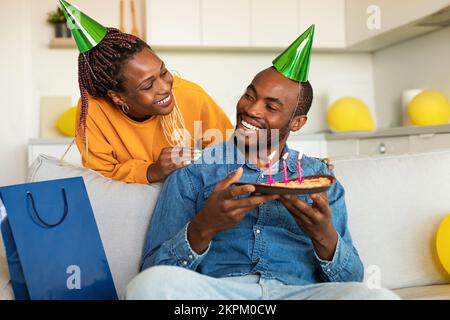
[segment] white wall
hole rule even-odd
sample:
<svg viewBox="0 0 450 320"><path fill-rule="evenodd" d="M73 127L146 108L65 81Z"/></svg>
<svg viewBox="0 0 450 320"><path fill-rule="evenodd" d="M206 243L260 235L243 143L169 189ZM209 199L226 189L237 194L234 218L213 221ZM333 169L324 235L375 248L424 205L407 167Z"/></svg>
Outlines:
<svg viewBox="0 0 450 320"><path fill-rule="evenodd" d="M54 10L58 4L58 0L41 0L37 1L29 0L25 0L30 4L32 12L32 19L31 23L32 27L33 84L33 94L34 116L37 120L39 116L39 97L48 95L53 96L63 95L64 96L72 96L75 103L79 94L78 84L77 67L78 51L75 49L49 49L49 41L53 34L53 28L45 22L47 12ZM107 27L119 27L119 6L120 0L69 0L69 3L78 6L82 11ZM143 16L145 12L143 8L144 4L144 0L136 0L137 21L139 30L143 37L145 29ZM129 8L129 1L125 1L125 22L126 32L131 32L131 16ZM33 136L37 137L39 129L36 122L33 128Z"/></svg>
<svg viewBox="0 0 450 320"><path fill-rule="evenodd" d="M180 52L161 51L157 53L164 59L171 70L175 70L184 78L195 81L203 87L229 115L233 122L235 118L235 109L237 101L256 73L270 66L272 61L279 53L275 52L262 52L258 53L252 52L241 53L227 52L194 52L190 51ZM316 102L323 101L323 105L316 103L311 111L311 117L320 111L313 108L325 109L333 101L342 96L350 95L358 97L366 102L374 113L374 106L372 58L370 54L313 53L310 68L310 80L317 98ZM321 125L314 120L315 125L307 130L311 132L321 130Z"/></svg>
<svg viewBox="0 0 450 320"><path fill-rule="evenodd" d="M31 82L30 29L28 24L30 12L26 0L19 0L11 1L1 0L0 5L0 37L1 41L0 62L0 185L23 182L26 171L27 143L30 132L29 127L31 121L30 94Z"/></svg>
<svg viewBox="0 0 450 320"><path fill-rule="evenodd" d="M346 14L347 36L347 45L351 46L358 42L363 41L387 31L389 31L431 14L449 5L449 0L346 0ZM367 9L370 6L376 6L380 8L381 18L381 29L377 29L367 28L366 25L368 16Z"/></svg>
<svg viewBox="0 0 450 320"><path fill-rule="evenodd" d="M175 51L161 51L155 50L163 58L170 69L178 71L181 76L198 83L223 107L233 121L236 102L245 88L257 72L269 66L271 62L279 53L273 52L257 53ZM52 30L41 20L45 13L54 7L55 0L33 1L32 7L34 20L33 45L34 93L35 117L38 117L38 97L42 95L71 95L75 101L78 95L76 59L78 51L61 49L57 50L48 48L48 41L52 34ZM317 98L316 102L322 101L325 105L343 95L354 95L366 101L374 114L373 77L371 56L367 54L348 54L314 53L310 70L311 80L317 96L323 95L322 99ZM103 0L99 1L79 0L73 0L72 3L79 6L82 10L104 24L110 26L117 26L119 17L118 8L119 0ZM138 1L138 8L141 13L139 22L140 30L144 30L143 8L144 2ZM310 132L320 130L320 124L316 124L306 129ZM112 10L102 10L104 3L111 3ZM35 127L33 132L37 136L39 128ZM316 108L325 108L322 104Z"/></svg>
<svg viewBox="0 0 450 320"><path fill-rule="evenodd" d="M375 53L374 58L375 86L375 99L377 106L377 118L379 126L383 128L402 125L402 119L401 95L403 90L421 88L435 89L441 91L450 98L450 27L439 30L411 40L403 42Z"/></svg>

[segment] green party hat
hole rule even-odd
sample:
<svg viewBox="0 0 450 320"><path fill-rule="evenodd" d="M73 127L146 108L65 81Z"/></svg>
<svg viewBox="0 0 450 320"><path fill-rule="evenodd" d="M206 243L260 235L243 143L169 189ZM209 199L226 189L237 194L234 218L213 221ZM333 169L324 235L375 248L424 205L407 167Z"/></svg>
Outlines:
<svg viewBox="0 0 450 320"><path fill-rule="evenodd" d="M306 82L308 79L308 74L310 62L311 50L313 41L315 25L312 25L299 37L282 53L273 61L273 65L276 69L279 72L290 79L299 82Z"/></svg>
<svg viewBox="0 0 450 320"><path fill-rule="evenodd" d="M59 0L62 10L68 22L68 25L72 32L74 38L81 53L85 53L93 48L97 45L103 40L107 33L107 28L103 26L82 12L77 8L73 6L64 0Z"/></svg>

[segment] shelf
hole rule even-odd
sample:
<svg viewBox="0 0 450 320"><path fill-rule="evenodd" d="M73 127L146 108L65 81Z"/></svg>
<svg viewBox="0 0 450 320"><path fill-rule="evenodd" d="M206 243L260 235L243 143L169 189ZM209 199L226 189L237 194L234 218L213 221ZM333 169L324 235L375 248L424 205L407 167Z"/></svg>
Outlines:
<svg viewBox="0 0 450 320"><path fill-rule="evenodd" d="M427 126L406 126L380 129L373 132L363 131L339 132L334 133L329 131L313 133L303 134L299 131L298 133L291 134L289 138L292 141L319 140L328 140L326 141L335 140L362 139L393 137L417 135L428 135L450 133L450 124L443 124L445 125Z"/></svg>
<svg viewBox="0 0 450 320"><path fill-rule="evenodd" d="M374 132L370 132L358 131L351 132L329 133L325 134L325 138L328 140L334 140L355 139L366 138L393 137L399 136L418 135L426 135L444 133L450 133L450 124L444 124L446 125L426 126L410 126L396 127L385 129L381 129Z"/></svg>
<svg viewBox="0 0 450 320"><path fill-rule="evenodd" d="M49 47L53 49L76 49L77 47L75 42L73 38L52 38L50 41Z"/></svg>

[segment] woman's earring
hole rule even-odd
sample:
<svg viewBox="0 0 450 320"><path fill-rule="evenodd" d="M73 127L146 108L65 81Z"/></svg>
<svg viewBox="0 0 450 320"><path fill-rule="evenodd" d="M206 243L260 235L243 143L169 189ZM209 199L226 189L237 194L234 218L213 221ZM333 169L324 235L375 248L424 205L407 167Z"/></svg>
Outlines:
<svg viewBox="0 0 450 320"><path fill-rule="evenodd" d="M123 112L123 113L128 114L130 110L130 108L126 105L122 105L121 108Z"/></svg>

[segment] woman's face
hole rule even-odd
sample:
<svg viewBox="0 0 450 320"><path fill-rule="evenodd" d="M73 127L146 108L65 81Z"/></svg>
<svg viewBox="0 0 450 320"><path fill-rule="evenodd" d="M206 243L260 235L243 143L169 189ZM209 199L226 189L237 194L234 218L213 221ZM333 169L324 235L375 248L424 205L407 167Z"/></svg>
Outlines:
<svg viewBox="0 0 450 320"><path fill-rule="evenodd" d="M173 80L173 76L166 68L163 61L156 56L150 49L145 48L134 56L135 57L125 64L122 71L122 75L124 80L123 86L125 90L119 94L114 94L113 101L120 107L124 102L129 108L129 115L134 118L139 119L144 119L154 115L166 115L172 112L175 104L172 92ZM119 101L117 101L117 96L119 96Z"/></svg>

